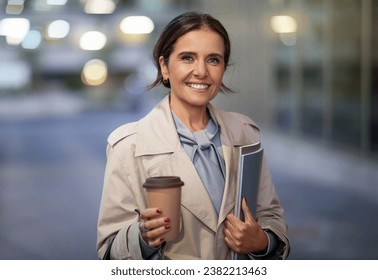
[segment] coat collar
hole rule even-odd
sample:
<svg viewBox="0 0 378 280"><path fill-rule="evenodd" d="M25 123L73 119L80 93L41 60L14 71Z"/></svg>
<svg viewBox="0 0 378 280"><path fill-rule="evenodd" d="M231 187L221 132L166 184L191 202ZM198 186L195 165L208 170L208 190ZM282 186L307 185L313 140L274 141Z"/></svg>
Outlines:
<svg viewBox="0 0 378 280"><path fill-rule="evenodd" d="M181 144L174 123L169 104L169 98L167 95L153 110L138 123L138 127L137 142L135 156L152 155L156 154L171 153L180 150Z"/></svg>
<svg viewBox="0 0 378 280"><path fill-rule="evenodd" d="M166 96L153 110L138 123L137 145L136 150L136 156L170 153L180 150L181 144L176 129L170 108L169 101L169 96ZM218 109L209 103L208 108L215 117L221 132L221 139L222 145L229 146L239 146L249 144L251 143L251 139L245 135L240 127L234 125L235 123L235 113L226 113ZM244 124L253 126L258 129L256 125L250 119L238 114L238 121L242 120ZM222 127L226 128L228 129L222 129Z"/></svg>
<svg viewBox="0 0 378 280"><path fill-rule="evenodd" d="M209 108L213 113L217 121L220 128L221 134L221 140L222 144L227 146L234 147L238 147L243 145L247 145L256 140L255 138L257 134L253 135L246 133L246 129L244 129L239 125L234 125L241 123L247 127L253 127L253 130L259 131L258 126L250 118L238 113L230 112L226 112L215 107L211 104L209 104ZM253 131L250 128L249 131Z"/></svg>

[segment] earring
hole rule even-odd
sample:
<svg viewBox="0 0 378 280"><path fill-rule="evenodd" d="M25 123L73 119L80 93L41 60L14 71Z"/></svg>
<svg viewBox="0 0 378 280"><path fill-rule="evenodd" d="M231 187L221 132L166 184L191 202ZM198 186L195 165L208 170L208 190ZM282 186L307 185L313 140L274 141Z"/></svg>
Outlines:
<svg viewBox="0 0 378 280"><path fill-rule="evenodd" d="M166 84L169 82L169 79L163 78L163 83Z"/></svg>

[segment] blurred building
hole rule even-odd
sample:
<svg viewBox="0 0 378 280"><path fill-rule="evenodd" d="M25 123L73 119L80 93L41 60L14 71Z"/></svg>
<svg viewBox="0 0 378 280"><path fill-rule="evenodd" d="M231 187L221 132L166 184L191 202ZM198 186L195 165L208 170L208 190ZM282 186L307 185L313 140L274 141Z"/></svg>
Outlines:
<svg viewBox="0 0 378 280"><path fill-rule="evenodd" d="M233 84L241 92L240 101L229 102L229 107L240 108L265 125L276 128L283 133L303 137L329 145L361 152L366 155L377 155L377 127L378 121L377 112L378 104L377 69L378 1L302 0L271 0L269 1L238 1L238 6L228 1L205 1L207 10L222 16L226 21L233 40L233 56L236 70L231 74Z"/></svg>
<svg viewBox="0 0 378 280"><path fill-rule="evenodd" d="M61 0L8 0L1 3L0 10L0 98L5 98L48 93L56 89L72 93L96 104L128 103L138 103L137 95L144 91L144 86L153 80L155 72L151 59L151 49L163 26L178 13L190 10L209 12L220 19L229 31L232 42L232 63L227 72L226 81L238 94L231 96L222 96L217 101L226 109L243 111L263 126L277 129L282 132L304 137L330 145L336 145L368 155L378 155L378 115L376 110L378 103L377 65L378 0L353 1L349 0L279 0L261 1L240 0L236 1L220 0L197 1L181 0L100 0L69 1ZM121 24L128 16L130 22Z"/></svg>

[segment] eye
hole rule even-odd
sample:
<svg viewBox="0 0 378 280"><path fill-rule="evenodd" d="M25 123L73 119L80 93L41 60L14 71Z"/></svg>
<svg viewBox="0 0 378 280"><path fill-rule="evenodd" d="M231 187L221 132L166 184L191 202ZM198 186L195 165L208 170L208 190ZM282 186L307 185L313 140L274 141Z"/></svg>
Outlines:
<svg viewBox="0 0 378 280"><path fill-rule="evenodd" d="M183 61L190 62L194 61L194 58L190 55L183 55L181 58Z"/></svg>
<svg viewBox="0 0 378 280"><path fill-rule="evenodd" d="M217 57L213 57L208 59L208 63L215 65L219 64L220 63L220 59Z"/></svg>

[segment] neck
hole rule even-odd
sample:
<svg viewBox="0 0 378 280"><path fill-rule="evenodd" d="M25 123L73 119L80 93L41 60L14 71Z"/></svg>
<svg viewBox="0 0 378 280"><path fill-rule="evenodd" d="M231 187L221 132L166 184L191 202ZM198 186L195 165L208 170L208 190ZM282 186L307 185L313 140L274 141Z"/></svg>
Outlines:
<svg viewBox="0 0 378 280"><path fill-rule="evenodd" d="M190 108L184 108L180 106L176 106L171 104L171 109L177 116L186 126L191 132L193 132L205 129L210 118L206 107L201 107L193 106Z"/></svg>

